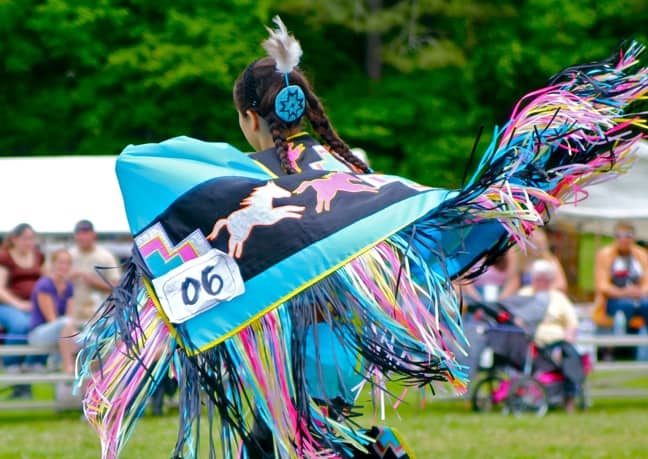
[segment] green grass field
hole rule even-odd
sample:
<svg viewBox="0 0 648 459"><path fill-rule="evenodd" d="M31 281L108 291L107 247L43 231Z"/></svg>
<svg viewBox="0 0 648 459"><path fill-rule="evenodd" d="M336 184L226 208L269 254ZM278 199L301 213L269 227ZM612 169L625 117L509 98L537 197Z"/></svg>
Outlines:
<svg viewBox="0 0 648 459"><path fill-rule="evenodd" d="M397 427L413 449L418 459L533 458L646 458L648 450L648 399L599 400L586 412L568 415L560 411L551 412L543 418L506 416L501 414L478 414L470 412L463 400L431 400L422 410L413 398L411 403L400 406L401 421L394 412L388 412L388 423ZM98 438L88 425L80 419L79 413L0 413L0 458L20 459L25 458L98 458L100 454ZM139 424L133 437L124 450L123 459L153 459L169 457L176 434L176 416L171 415L159 418L146 417ZM199 457L209 457L205 449Z"/></svg>

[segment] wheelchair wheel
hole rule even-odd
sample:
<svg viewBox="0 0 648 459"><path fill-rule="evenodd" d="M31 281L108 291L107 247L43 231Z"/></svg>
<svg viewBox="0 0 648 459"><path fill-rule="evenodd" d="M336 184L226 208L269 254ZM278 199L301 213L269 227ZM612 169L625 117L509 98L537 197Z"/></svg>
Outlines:
<svg viewBox="0 0 648 459"><path fill-rule="evenodd" d="M532 377L524 376L513 383L507 399L507 407L511 414L516 415L530 414L540 417L545 415L548 409L548 399L545 387L538 381Z"/></svg>
<svg viewBox="0 0 648 459"><path fill-rule="evenodd" d="M502 377L494 375L489 375L478 381L473 390L471 399L473 411L480 412L490 412L501 407L502 403L506 398L500 395L504 381Z"/></svg>

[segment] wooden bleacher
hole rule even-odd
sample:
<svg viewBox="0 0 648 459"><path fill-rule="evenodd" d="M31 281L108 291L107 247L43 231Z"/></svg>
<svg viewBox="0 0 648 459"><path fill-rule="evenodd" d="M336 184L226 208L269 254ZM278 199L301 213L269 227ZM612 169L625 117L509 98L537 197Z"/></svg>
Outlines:
<svg viewBox="0 0 648 459"><path fill-rule="evenodd" d="M0 371L0 389L19 384L54 384L65 382L71 383L75 380L73 375L60 372L39 372L10 374ZM80 404L79 399L69 398L58 400L30 400L26 399L8 400L0 401L0 410L13 410L17 411L28 410L59 410L80 409ZM45 355L50 354L57 349L23 345L0 345L0 357L22 355Z"/></svg>
<svg viewBox="0 0 648 459"><path fill-rule="evenodd" d="M9 374L0 371L0 387L6 387L18 384L55 384L63 382L72 382L75 378L71 375L59 372L48 372ZM648 346L648 335L625 335L621 336L607 335L586 335L578 338L577 344L585 346L593 346L595 356L597 347L611 347ZM21 400L0 401L0 410L14 410L18 411L31 409L42 410L55 410L80 409L79 400L68 399L60 400ZM591 390L590 397L595 398L626 397L648 397L648 388L632 388L616 387L612 385L621 383L624 378L613 378L607 380L612 382L605 387ZM594 361L594 372L629 373L635 374L639 372L648 375L648 361ZM23 345L0 345L0 357L14 355L39 355L51 353L54 349Z"/></svg>

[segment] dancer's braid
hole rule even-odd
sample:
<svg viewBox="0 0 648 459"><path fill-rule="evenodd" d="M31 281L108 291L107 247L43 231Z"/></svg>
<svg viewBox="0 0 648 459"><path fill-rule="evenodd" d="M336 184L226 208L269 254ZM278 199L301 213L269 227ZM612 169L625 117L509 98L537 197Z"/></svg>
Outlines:
<svg viewBox="0 0 648 459"><path fill-rule="evenodd" d="M297 172L290 162L288 156L288 146L287 141L283 132L283 123L272 113L267 118L268 125L275 145L275 152L280 162L281 168L288 174L294 174Z"/></svg>
<svg viewBox="0 0 648 459"><path fill-rule="evenodd" d="M275 99L280 90L285 86L285 80L281 74L277 73L274 59L267 57L258 60L251 64L238 78L234 88L234 101L238 111L245 116L248 110L254 111L267 122L272 136L277 156L284 172L288 174L293 174L297 172L288 159L288 146L286 138L287 133L300 127L303 117L287 124L280 119L274 111ZM304 93L306 100L306 115L313 129L320 137L336 154L350 165L366 173L370 174L371 170L366 163L354 155L337 134L325 113L321 103L312 90L307 80L300 70L296 68L289 75L290 84L299 85Z"/></svg>
<svg viewBox="0 0 648 459"><path fill-rule="evenodd" d="M372 171L367 164L351 152L347 144L338 136L325 113L322 105L317 97L307 86L304 91L307 98L307 105L306 114L313 128L320 136L333 150L347 162L365 173L369 173Z"/></svg>

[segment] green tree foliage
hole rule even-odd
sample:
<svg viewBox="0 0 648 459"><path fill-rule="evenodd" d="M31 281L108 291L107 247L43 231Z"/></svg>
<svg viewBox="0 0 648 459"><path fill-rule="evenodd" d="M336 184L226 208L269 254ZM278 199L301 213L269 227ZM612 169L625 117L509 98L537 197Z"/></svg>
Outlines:
<svg viewBox="0 0 648 459"><path fill-rule="evenodd" d="M232 83L245 66L264 53L259 45L274 14L279 13L304 47L303 64L338 131L349 144L366 148L376 169L407 175L425 183L443 186L459 186L469 164L470 153L480 125L486 128L477 153L484 152L493 126L504 124L514 103L528 91L545 85L551 75L569 65L607 57L622 39L633 37L646 41L647 6L645 0L333 0L261 0L0 0L0 108L0 155L89 154L116 154L127 144L162 140L179 134L229 142L246 149L231 100Z"/></svg>
<svg viewBox="0 0 648 459"><path fill-rule="evenodd" d="M268 13L266 2L254 0L196 2L188 0L132 0L126 1L98 0L0 0L0 49L3 59L0 75L0 101L6 118L1 127L0 150L5 154L117 153L127 144L161 140L174 135L189 134L206 138L221 138L237 129L236 117L231 104L231 90L235 77L259 52L258 44L265 34L262 24L267 23Z"/></svg>

